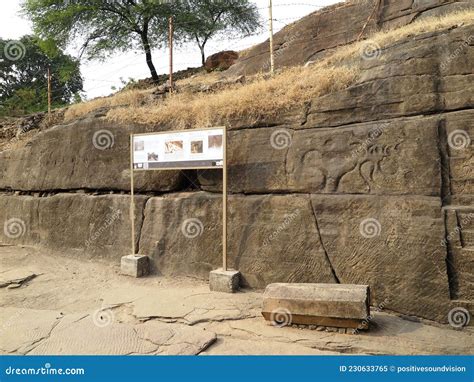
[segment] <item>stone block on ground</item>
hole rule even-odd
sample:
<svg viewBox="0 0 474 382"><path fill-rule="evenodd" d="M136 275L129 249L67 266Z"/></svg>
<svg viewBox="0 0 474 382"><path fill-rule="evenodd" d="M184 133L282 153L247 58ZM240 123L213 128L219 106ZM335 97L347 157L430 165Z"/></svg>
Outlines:
<svg viewBox="0 0 474 382"><path fill-rule="evenodd" d="M370 315L370 291L368 285L339 284L301 284L275 283L267 286L264 295L262 314L269 323L275 326L287 326L293 324L314 325L341 328L368 329L368 319Z"/></svg>
<svg viewBox="0 0 474 382"><path fill-rule="evenodd" d="M240 272L235 270L224 270L221 268L210 272L209 279L209 286L211 291L230 293L234 293L239 289L240 281Z"/></svg>
<svg viewBox="0 0 474 382"><path fill-rule="evenodd" d="M137 255L128 255L121 258L121 274L138 278L144 276L148 274L149 262L147 256Z"/></svg>

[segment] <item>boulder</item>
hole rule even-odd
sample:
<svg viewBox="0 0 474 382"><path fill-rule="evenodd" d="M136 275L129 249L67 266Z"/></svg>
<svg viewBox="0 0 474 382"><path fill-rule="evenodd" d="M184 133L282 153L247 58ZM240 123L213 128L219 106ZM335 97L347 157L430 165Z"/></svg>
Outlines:
<svg viewBox="0 0 474 382"><path fill-rule="evenodd" d="M239 57L239 53L234 51L222 51L212 55L207 58L204 66L207 72L218 71L223 71L229 69Z"/></svg>

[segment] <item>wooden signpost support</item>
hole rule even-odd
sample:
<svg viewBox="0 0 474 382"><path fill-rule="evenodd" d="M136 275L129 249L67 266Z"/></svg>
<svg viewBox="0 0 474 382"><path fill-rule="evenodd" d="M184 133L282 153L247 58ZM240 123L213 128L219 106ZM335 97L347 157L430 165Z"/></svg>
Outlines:
<svg viewBox="0 0 474 382"><path fill-rule="evenodd" d="M210 280L211 290L233 292L238 289L238 284L240 276L240 272L228 270L227 251L227 219L228 190L227 185L228 181L227 172L227 132L226 127L216 127L207 129L200 129L199 131L223 129L222 139L223 153L222 166L218 166L176 167L172 166L155 168L139 169L134 168L134 137L139 136L166 134L172 134L181 132L186 133L192 132L192 130L173 131L169 131L161 133L154 133L130 135L130 212L131 234L131 247L132 251L131 255L124 257L130 259L139 259L144 257L136 254L135 207L134 189L135 187L134 175L136 171L169 171L199 169L215 169L222 168L223 189L222 202L222 269L210 272ZM122 266L124 259L122 258Z"/></svg>

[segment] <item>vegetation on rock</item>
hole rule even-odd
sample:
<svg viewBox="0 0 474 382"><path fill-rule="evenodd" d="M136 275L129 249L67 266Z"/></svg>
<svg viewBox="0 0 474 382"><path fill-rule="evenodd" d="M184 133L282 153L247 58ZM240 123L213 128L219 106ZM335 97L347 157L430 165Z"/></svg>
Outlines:
<svg viewBox="0 0 474 382"><path fill-rule="evenodd" d="M248 78L243 82L231 83L221 91L204 94L195 91L178 93L164 100L152 98L152 90L148 90L123 92L112 97L99 99L75 105L68 109L65 115L66 121L74 120L100 107L115 107L107 113L107 119L113 121L160 124L167 124L170 128L203 127L225 122L226 119L242 116L255 120L264 115L270 116L309 101L313 98L349 87L357 82L360 72L360 65L363 58L361 53L367 42L361 41L337 49L325 58L311 65L284 69L271 78L261 74ZM463 11L440 17L426 18L396 29L378 32L371 37L370 41L382 50L412 35L443 30L459 24L472 24L474 19L474 11ZM215 74L209 77L205 75L193 77L195 86L202 82L207 84L211 78L214 83L216 79ZM190 81L184 82L189 85Z"/></svg>

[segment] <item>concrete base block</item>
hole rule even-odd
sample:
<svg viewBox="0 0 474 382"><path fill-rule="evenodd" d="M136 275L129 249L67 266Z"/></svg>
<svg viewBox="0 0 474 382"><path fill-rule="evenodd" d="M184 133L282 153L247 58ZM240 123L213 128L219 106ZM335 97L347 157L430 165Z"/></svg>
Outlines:
<svg viewBox="0 0 474 382"><path fill-rule="evenodd" d="M149 267L149 260L147 256L139 255L129 255L121 257L121 274L131 276L136 278L148 275Z"/></svg>
<svg viewBox="0 0 474 382"><path fill-rule="evenodd" d="M365 285L333 284L290 284L278 283L267 286L264 295L262 314L269 323L275 326L286 326L295 324L320 326L340 328L367 329L369 324L370 308L370 294L369 287Z"/></svg>
<svg viewBox="0 0 474 382"><path fill-rule="evenodd" d="M240 272L233 270L223 270L221 268L210 272L209 278L209 282L210 290L218 292L232 293L236 292L239 288L240 282Z"/></svg>

